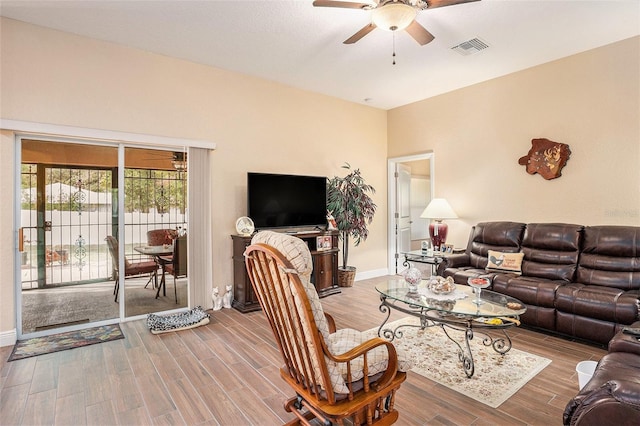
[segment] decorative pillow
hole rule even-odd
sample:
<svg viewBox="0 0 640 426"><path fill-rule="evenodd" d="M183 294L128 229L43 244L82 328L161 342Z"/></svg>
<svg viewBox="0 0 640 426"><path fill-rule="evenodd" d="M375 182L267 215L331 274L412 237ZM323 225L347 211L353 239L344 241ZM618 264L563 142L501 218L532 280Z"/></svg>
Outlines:
<svg viewBox="0 0 640 426"><path fill-rule="evenodd" d="M506 271L521 274L521 266L524 255L524 253L508 253L490 250L488 252L488 263L485 269L490 270Z"/></svg>

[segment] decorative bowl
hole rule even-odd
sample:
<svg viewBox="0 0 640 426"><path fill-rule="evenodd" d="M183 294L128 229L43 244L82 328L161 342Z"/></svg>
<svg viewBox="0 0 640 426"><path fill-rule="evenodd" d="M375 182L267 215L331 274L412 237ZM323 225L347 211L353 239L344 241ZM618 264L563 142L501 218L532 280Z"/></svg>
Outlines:
<svg viewBox="0 0 640 426"><path fill-rule="evenodd" d="M422 278L422 274L420 270L414 267L410 267L404 274L404 279L408 285L410 293L417 291L417 285L421 282Z"/></svg>
<svg viewBox="0 0 640 426"><path fill-rule="evenodd" d="M448 294L454 291L456 287L452 277L443 278L445 277L435 276L430 279L427 286L430 291L435 294Z"/></svg>
<svg viewBox="0 0 640 426"><path fill-rule="evenodd" d="M490 281L485 278L475 277L473 278L469 278L468 280L468 284L473 287L482 289L483 288L489 287L490 283Z"/></svg>

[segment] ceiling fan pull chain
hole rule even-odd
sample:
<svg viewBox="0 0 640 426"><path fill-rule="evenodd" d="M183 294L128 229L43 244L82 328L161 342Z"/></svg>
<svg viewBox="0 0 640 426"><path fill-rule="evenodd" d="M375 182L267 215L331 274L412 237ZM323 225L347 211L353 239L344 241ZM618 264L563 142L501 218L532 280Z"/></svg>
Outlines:
<svg viewBox="0 0 640 426"><path fill-rule="evenodd" d="M396 63L395 59L396 55L395 48L395 31L392 32L393 40L393 51L392 56L393 62L392 60L392 65L395 65Z"/></svg>

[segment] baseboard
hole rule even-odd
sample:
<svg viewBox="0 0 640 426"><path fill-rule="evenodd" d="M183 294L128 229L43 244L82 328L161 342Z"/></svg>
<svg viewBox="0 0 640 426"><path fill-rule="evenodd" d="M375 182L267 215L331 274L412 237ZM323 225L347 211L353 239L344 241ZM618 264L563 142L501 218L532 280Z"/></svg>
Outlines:
<svg viewBox="0 0 640 426"><path fill-rule="evenodd" d="M1 332L0 333L0 347L8 346L12 346L16 344L17 338L17 334L16 329L15 329L7 331Z"/></svg>
<svg viewBox="0 0 640 426"><path fill-rule="evenodd" d="M368 271L361 272L357 272L354 281L358 281L388 275L388 271L385 267L385 269L380 269Z"/></svg>

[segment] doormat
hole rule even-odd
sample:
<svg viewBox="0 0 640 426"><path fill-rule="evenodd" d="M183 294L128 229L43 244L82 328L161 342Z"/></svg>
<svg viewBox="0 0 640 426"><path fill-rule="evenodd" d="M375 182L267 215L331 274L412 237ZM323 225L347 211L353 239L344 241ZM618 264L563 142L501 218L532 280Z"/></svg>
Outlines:
<svg viewBox="0 0 640 426"><path fill-rule="evenodd" d="M464 372L457 353L457 346L447 338L439 327L433 327L422 330L418 327L420 318L408 317L386 324L384 328L394 329L401 325L411 325L402 329L403 336L393 340L394 345L404 351L414 364L411 372L421 375L453 390L491 407L496 408L513 395L548 365L552 360L513 348L504 356L497 353L489 346L484 345L479 335L470 342L475 366L475 374L469 379ZM464 341L463 331L448 330L451 335L459 341ZM377 327L366 332L373 336L377 336Z"/></svg>
<svg viewBox="0 0 640 426"><path fill-rule="evenodd" d="M108 325L61 333L48 336L40 337L17 341L11 354L8 361L12 361L66 350L124 338L125 337L118 323L112 325Z"/></svg>

